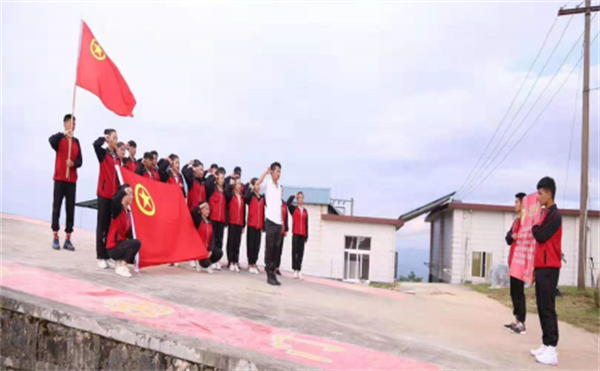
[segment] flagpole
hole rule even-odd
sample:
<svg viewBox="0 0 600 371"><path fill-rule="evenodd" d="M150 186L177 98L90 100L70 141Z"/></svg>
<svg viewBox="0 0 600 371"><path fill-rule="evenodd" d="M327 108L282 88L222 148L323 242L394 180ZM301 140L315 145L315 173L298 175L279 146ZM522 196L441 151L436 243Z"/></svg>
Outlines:
<svg viewBox="0 0 600 371"><path fill-rule="evenodd" d="M124 181L122 175L121 170L119 165L115 165L115 167L118 177L120 184L123 185ZM135 268L135 272L140 275L139 266L139 252L138 252L135 257L135 262L134 264ZM135 240L136 237L135 225L134 222L133 213L131 213L131 214L132 235ZM131 212L131 206L129 206L128 209Z"/></svg>
<svg viewBox="0 0 600 371"><path fill-rule="evenodd" d="M73 125L75 118L74 113L75 109L76 95L77 77L78 71L79 61L81 50L81 43L82 35L83 21L81 18L80 23L80 35L78 44L78 48L76 68L74 85L73 92L72 106L71 121L69 128L72 134L73 129ZM72 148L72 138L68 138L68 155L67 159L70 160L71 156ZM66 178L69 178L70 171L70 167L67 166L66 174Z"/></svg>

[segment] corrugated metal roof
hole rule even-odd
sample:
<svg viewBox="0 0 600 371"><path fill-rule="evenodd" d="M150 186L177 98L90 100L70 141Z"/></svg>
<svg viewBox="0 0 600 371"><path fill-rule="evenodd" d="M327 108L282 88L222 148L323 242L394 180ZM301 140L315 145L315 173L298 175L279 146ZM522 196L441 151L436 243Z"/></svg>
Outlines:
<svg viewBox="0 0 600 371"><path fill-rule="evenodd" d="M305 197L303 201L307 204L329 205L331 200L330 197L330 188L301 187L298 187L283 185L284 200L287 200L290 196L295 194L300 191L302 191Z"/></svg>

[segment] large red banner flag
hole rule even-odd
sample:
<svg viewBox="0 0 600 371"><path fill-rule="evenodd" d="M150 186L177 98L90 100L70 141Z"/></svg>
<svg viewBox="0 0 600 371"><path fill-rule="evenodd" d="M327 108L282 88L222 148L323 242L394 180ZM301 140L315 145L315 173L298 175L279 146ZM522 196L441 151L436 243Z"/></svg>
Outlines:
<svg viewBox="0 0 600 371"><path fill-rule="evenodd" d="M520 228L517 234L517 238L512 260L509 271L509 275L529 284L532 284L533 280L534 258L535 254L536 242L532 234L532 226L540 220L541 210L537 193L533 193L525 197L522 202L522 208Z"/></svg>
<svg viewBox="0 0 600 371"><path fill-rule="evenodd" d="M104 50L100 45L85 22L82 22L82 29L80 49L80 53L78 61L76 85L89 91L99 97L102 102L108 109L121 116L133 116L132 112L136 104L136 100L123 77L117 67L107 55Z"/></svg>
<svg viewBox="0 0 600 371"><path fill-rule="evenodd" d="M121 171L124 182L132 187L134 199L131 205L135 224L136 238L141 241L141 247L139 255L139 266L144 267L163 264L206 259L208 255L207 248L201 240L195 227L188 208L179 186L155 181L145 178L126 170Z"/></svg>

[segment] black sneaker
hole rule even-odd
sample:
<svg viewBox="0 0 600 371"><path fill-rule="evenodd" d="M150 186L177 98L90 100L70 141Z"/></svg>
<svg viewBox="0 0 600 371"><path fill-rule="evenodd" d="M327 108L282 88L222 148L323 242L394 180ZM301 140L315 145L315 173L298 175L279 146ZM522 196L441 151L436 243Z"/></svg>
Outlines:
<svg viewBox="0 0 600 371"><path fill-rule="evenodd" d="M514 323L508 324L503 326L506 330L512 333L514 333L514 330L517 325L513 322Z"/></svg>
<svg viewBox="0 0 600 371"><path fill-rule="evenodd" d="M60 250L60 243L58 238L54 238L53 240L52 247L54 250Z"/></svg>
<svg viewBox="0 0 600 371"><path fill-rule="evenodd" d="M524 324L520 323L513 328L513 333L517 335L526 335L526 328Z"/></svg>
<svg viewBox="0 0 600 371"><path fill-rule="evenodd" d="M276 275L280 275L281 277L282 274L279 268L278 267L275 271Z"/></svg>
<svg viewBox="0 0 600 371"><path fill-rule="evenodd" d="M267 283L271 285L276 286L278 285L278 281L276 279L274 274L269 272L267 272Z"/></svg>
<svg viewBox="0 0 600 371"><path fill-rule="evenodd" d="M63 247L63 249L70 251L75 251L75 248L71 242L70 239L66 239L64 244Z"/></svg>

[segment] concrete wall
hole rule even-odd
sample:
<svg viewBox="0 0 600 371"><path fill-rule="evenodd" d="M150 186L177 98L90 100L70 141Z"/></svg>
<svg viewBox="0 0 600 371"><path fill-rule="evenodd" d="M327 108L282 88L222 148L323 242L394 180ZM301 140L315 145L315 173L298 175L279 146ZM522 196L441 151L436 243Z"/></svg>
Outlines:
<svg viewBox="0 0 600 371"><path fill-rule="evenodd" d="M394 282L396 231L396 227L389 225L333 221L322 221L323 225L323 247L322 254L318 257L322 260L318 263L323 268L317 271L325 273L330 277L338 279L344 279L344 262L345 240L345 236L366 237L371 237L371 246L369 266L370 281L375 282Z"/></svg>
<svg viewBox="0 0 600 371"><path fill-rule="evenodd" d="M439 250L443 237L443 266L446 270L442 276L444 282L461 283L465 281L480 282L488 282L489 276L484 279L472 276L472 252L477 251L491 253L493 257L492 266L498 264L507 264L510 247L505 242L505 235L511 226L516 215L512 212L469 210L444 210L432 219L433 228L432 245L432 263L437 266L439 259ZM558 284L572 286L577 284L578 246L579 234L579 218L575 216L563 216L563 233L562 246L567 264L563 263ZM586 269L586 285L591 286L590 262L589 257L593 257L596 264L600 263L600 218L593 217L588 220L588 243ZM444 221L444 232L441 236L442 217ZM596 278L600 269L597 265L594 274ZM433 271L433 276L437 278L437 267ZM450 237L450 228L445 227L452 225Z"/></svg>

